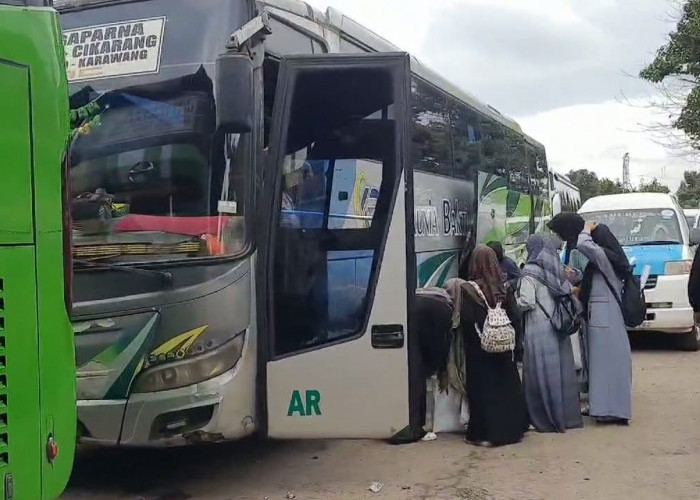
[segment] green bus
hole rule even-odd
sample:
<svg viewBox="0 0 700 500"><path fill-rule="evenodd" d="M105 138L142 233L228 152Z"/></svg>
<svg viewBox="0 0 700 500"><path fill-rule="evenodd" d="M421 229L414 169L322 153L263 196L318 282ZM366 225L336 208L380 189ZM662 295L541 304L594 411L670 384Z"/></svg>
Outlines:
<svg viewBox="0 0 700 500"><path fill-rule="evenodd" d="M0 105L3 111L0 121L0 151L2 159L2 178L0 192L0 498L23 500L57 498L64 490L72 468L76 439L75 362L73 334L69 320L70 296L70 267L66 267L70 243L63 214L66 172L64 155L69 134L68 94L64 55L58 17L49 0L0 0Z"/></svg>

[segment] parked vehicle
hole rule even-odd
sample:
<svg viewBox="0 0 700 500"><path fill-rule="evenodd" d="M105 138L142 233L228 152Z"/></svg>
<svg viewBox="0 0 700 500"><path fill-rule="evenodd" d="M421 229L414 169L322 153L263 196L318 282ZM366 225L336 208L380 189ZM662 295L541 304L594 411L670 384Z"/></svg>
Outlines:
<svg viewBox="0 0 700 500"><path fill-rule="evenodd" d="M67 172L64 156L69 134L68 90L58 15L48 0L0 0L0 108L4 111L0 124L0 150L2 154L2 180L0 184L0 498L7 500L44 500L59 497L66 486L72 469L76 439L76 379L74 338L69 319L71 279L68 217L64 217L65 179Z"/></svg>
<svg viewBox="0 0 700 500"><path fill-rule="evenodd" d="M543 228L551 213L545 148L510 119L455 86L364 27L331 8L325 14L297 0L63 0L56 4L61 13L72 108L82 109L80 127L90 131L77 139L70 152L75 274L73 319L77 356L78 427L82 441L106 445L161 446L241 438L256 432L275 438L389 437L418 422L426 382L416 377L414 333L407 327L416 287L438 286L457 274L459 257L467 242L499 240L513 256L523 255L526 237ZM349 410L372 405L374 418L347 423Z"/></svg>
<svg viewBox="0 0 700 500"><path fill-rule="evenodd" d="M693 312L687 298L687 284L696 248L700 240L700 229L690 229L682 209L673 195L654 193L626 193L592 198L584 203L579 212L586 220L607 224L620 242L634 268L634 275L642 276L648 266L649 276L645 283L645 293L647 301L647 317L643 324L633 331L653 331L681 335L684 349L700 351L700 332L693 320Z"/></svg>

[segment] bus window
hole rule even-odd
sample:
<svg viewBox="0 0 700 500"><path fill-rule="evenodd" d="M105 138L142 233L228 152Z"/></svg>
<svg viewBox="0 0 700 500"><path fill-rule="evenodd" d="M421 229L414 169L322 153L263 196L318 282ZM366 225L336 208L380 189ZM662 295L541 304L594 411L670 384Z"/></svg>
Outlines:
<svg viewBox="0 0 700 500"><path fill-rule="evenodd" d="M506 139L504 126L488 118L484 117L482 120L481 130L483 135L483 152L482 169L485 173L497 176L507 182L508 176L507 160L508 160Z"/></svg>
<svg viewBox="0 0 700 500"><path fill-rule="evenodd" d="M265 44L266 52L274 54L309 54L313 51L311 38L288 25L272 17L270 21L272 32L265 40Z"/></svg>
<svg viewBox="0 0 700 500"><path fill-rule="evenodd" d="M413 127L413 155L416 169L427 172L448 176L453 176L453 167L452 146L449 125L450 121L446 97L436 89L418 79L414 79L412 83Z"/></svg>
<svg viewBox="0 0 700 500"><path fill-rule="evenodd" d="M461 103L454 103L450 111L455 165L454 168L454 174L456 178L464 180L474 180L481 166L482 156L482 136L477 113Z"/></svg>

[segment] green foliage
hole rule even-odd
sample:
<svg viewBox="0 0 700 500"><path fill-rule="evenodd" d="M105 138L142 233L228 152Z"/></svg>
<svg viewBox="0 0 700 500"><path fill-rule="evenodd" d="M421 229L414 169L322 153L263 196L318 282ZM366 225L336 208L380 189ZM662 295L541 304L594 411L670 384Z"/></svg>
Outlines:
<svg viewBox="0 0 700 500"><path fill-rule="evenodd" d="M611 180L607 178L604 178L600 180L598 191L599 195L605 195L620 194L624 192L622 183L618 180Z"/></svg>
<svg viewBox="0 0 700 500"><path fill-rule="evenodd" d="M677 192L677 197L683 208L696 209L700 204L700 172L686 171L684 174L684 179L681 183Z"/></svg>
<svg viewBox="0 0 700 500"><path fill-rule="evenodd" d="M593 197L603 195L618 194L624 192L622 184L619 180L613 180L606 178L599 178L596 173L585 169L569 171L568 177L576 187L577 186L581 194L581 201L584 202Z"/></svg>
<svg viewBox="0 0 700 500"><path fill-rule="evenodd" d="M595 173L586 169L581 169L568 172L568 176L572 183L579 189L581 196L581 201L584 202L588 199L597 196L599 193L599 178Z"/></svg>
<svg viewBox="0 0 700 500"><path fill-rule="evenodd" d="M618 194L625 192L622 183L618 180L613 180L606 178L598 178L597 174L586 169L569 171L568 178L580 189L582 203L588 199L596 196ZM670 193L669 187L663 184L655 178L647 183L641 183L639 187L632 191L636 192ZM700 200L700 175L690 172L685 173L697 176L694 180L697 189L697 199Z"/></svg>
<svg viewBox="0 0 700 500"><path fill-rule="evenodd" d="M700 147L700 0L687 0L683 6L681 17L676 26L676 30L669 34L669 40L665 45L658 49L655 59L639 73L641 78L653 83L661 83L667 80L680 80L690 85L690 91L679 115L672 124L685 133L694 147Z"/></svg>
<svg viewBox="0 0 700 500"><path fill-rule="evenodd" d="M668 186L661 183L655 178L650 182L646 183L642 182L637 190L638 192L655 193L663 193L667 194L671 192Z"/></svg>

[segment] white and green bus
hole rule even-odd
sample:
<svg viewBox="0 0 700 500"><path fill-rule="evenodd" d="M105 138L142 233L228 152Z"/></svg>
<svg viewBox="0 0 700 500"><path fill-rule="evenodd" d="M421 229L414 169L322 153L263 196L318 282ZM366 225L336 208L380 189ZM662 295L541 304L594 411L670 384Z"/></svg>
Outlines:
<svg viewBox="0 0 700 500"><path fill-rule="evenodd" d="M235 439L258 432L273 438L354 437L387 438L421 426L425 388L417 342L410 319L415 290L456 276L460 253L475 242L502 241L512 256L522 260L525 239L551 217L550 186L544 146L523 133L517 123L448 82L377 35L332 8L323 13L297 0L56 0L62 20L72 107L88 111L70 153L75 277L73 287L78 373L78 423L82 440L107 445L157 446Z"/></svg>

